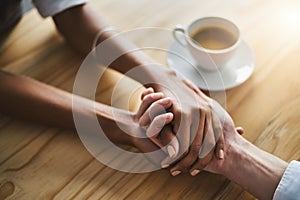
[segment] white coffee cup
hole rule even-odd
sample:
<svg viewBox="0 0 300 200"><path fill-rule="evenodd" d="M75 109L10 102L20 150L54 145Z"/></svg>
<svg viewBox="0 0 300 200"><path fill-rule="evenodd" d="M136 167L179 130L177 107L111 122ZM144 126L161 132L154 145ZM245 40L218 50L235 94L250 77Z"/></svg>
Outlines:
<svg viewBox="0 0 300 200"><path fill-rule="evenodd" d="M239 28L232 22L226 19L218 17L207 17L203 18L200 18L194 21L184 29L181 25L177 25L173 31L173 35L176 41L188 49L190 53L199 66L197 68L211 71L220 69L233 57L240 43L241 39ZM201 29L209 28L210 27L214 27L222 29L228 32L234 38L234 42L229 46L225 48L221 49L211 49L203 46L195 41L191 36ZM180 35L185 37L180 37L179 33L182 34Z"/></svg>

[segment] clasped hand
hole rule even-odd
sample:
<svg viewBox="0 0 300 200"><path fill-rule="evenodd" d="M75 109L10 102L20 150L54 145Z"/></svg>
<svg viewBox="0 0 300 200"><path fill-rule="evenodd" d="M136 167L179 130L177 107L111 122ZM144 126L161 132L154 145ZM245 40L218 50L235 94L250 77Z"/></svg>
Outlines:
<svg viewBox="0 0 300 200"><path fill-rule="evenodd" d="M191 82L184 80L185 85L193 91L195 96L189 98L194 98L194 108L186 108L185 99L186 97L182 97L182 101L177 100L169 97L165 97L164 93L156 92L151 88L146 89L142 95L142 103L135 117L138 121L140 126L144 129L148 138L160 148L164 150L167 156L161 163L161 168L168 168L173 176L183 173L189 172L192 176L196 175L208 165L213 158L224 159L224 137L223 133L225 118L224 112L220 105L206 96L195 86ZM187 112L185 109L193 109ZM192 121L194 123L188 123Z"/></svg>

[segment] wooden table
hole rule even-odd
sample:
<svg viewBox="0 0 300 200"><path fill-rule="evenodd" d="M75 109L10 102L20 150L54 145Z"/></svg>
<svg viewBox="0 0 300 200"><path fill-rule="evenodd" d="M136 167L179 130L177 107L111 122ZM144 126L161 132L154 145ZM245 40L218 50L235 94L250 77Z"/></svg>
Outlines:
<svg viewBox="0 0 300 200"><path fill-rule="evenodd" d="M185 25L199 17L215 15L231 19L240 27L243 39L253 48L256 56L256 67L253 75L247 82L233 89L226 91L227 109L234 119L236 124L246 130L245 137L259 147L287 161L300 159L300 60L300 1L242 1L238 0L222 1L213 0L209 1L189 0L184 1L158 0L147 1L95 0L90 3L113 24L121 30L130 30L134 28L149 26L172 29L178 23ZM255 199L250 194L224 177L203 172L195 178L185 175L171 177L167 171L163 170L150 173L134 174L119 172L103 165L91 156L82 144L76 133L64 131L10 118L5 116L0 116L0 199L63 199L228 199ZM18 24L1 47L0 66L3 70L28 76L71 92L75 76L83 58L73 51L57 33L51 19L42 19L35 10L31 10ZM105 75L103 83L97 90L102 94L97 96L98 101L109 103L113 85L121 76L111 71ZM131 86L135 87L135 82L128 80L129 87L123 87L119 95L128 95ZM134 110L137 106L136 102L128 107L120 99L118 107ZM151 52L152 56L166 65L166 58L155 52ZM148 40L152 42L151 38L137 36L134 40L137 44Z"/></svg>

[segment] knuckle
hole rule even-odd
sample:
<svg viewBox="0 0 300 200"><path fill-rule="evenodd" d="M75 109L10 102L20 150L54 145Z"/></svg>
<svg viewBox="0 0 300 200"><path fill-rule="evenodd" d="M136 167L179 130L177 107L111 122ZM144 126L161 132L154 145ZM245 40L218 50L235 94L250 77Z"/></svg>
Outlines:
<svg viewBox="0 0 300 200"><path fill-rule="evenodd" d="M155 127L158 128L162 128L164 124L164 120L165 121L163 117L164 116L159 115L161 116L156 116L153 120L152 122Z"/></svg>
<svg viewBox="0 0 300 200"><path fill-rule="evenodd" d="M211 113L211 112L213 109L213 103L212 105L211 101L207 101L206 103L205 101L203 108L202 109L207 113Z"/></svg>
<svg viewBox="0 0 300 200"><path fill-rule="evenodd" d="M185 162L182 162L178 163L178 168L183 172L187 172L189 168L189 165Z"/></svg>
<svg viewBox="0 0 300 200"><path fill-rule="evenodd" d="M198 155L201 147L201 145L191 145L190 150L190 154L194 155Z"/></svg>
<svg viewBox="0 0 300 200"><path fill-rule="evenodd" d="M157 107L157 102L152 103L149 107L149 110L152 111Z"/></svg>
<svg viewBox="0 0 300 200"><path fill-rule="evenodd" d="M182 151L184 156L187 156L189 152L189 149L190 147L188 143L184 143L186 144L182 144L181 147L181 151Z"/></svg>
<svg viewBox="0 0 300 200"><path fill-rule="evenodd" d="M207 101L207 103L210 108L214 108L213 107L214 104L213 99L209 98L210 99L207 99L206 103Z"/></svg>
<svg viewBox="0 0 300 200"><path fill-rule="evenodd" d="M212 109L213 109L211 105L210 104L206 104L205 107L206 114L207 113L211 114Z"/></svg>
<svg viewBox="0 0 300 200"><path fill-rule="evenodd" d="M178 163L177 166L178 168L183 169L184 167L184 165L182 161Z"/></svg>
<svg viewBox="0 0 300 200"><path fill-rule="evenodd" d="M150 102L152 102L160 98L160 93L152 93L150 94L145 96L145 101Z"/></svg>
<svg viewBox="0 0 300 200"><path fill-rule="evenodd" d="M149 102L153 101L153 97L152 99L153 95L154 94L150 94L143 97L145 98L143 99L145 102Z"/></svg>
<svg viewBox="0 0 300 200"><path fill-rule="evenodd" d="M144 123L141 119L138 121L139 126L142 127L143 127Z"/></svg>
<svg viewBox="0 0 300 200"><path fill-rule="evenodd" d="M218 148L220 149L224 149L224 141L223 140L219 140L217 144Z"/></svg>
<svg viewBox="0 0 300 200"><path fill-rule="evenodd" d="M190 168L193 163L198 159L197 155L195 155L189 154L184 160L182 164L185 168Z"/></svg>
<svg viewBox="0 0 300 200"><path fill-rule="evenodd" d="M153 120L152 118L152 123L156 125L160 123L161 121L161 117L162 119L161 115L157 115L159 116L154 116Z"/></svg>
<svg viewBox="0 0 300 200"><path fill-rule="evenodd" d="M198 168L200 169L204 169L207 165L207 164L201 161L200 160L197 164Z"/></svg>
<svg viewBox="0 0 300 200"><path fill-rule="evenodd" d="M181 150L179 153L179 155L182 159L182 157L186 157L188 154L188 150L184 151Z"/></svg>
<svg viewBox="0 0 300 200"><path fill-rule="evenodd" d="M222 143L218 143L218 149L224 149L224 144Z"/></svg>
<svg viewBox="0 0 300 200"><path fill-rule="evenodd" d="M206 106L200 106L202 107L198 108L197 112L201 115L205 115L209 114L210 111L209 110Z"/></svg>
<svg viewBox="0 0 300 200"><path fill-rule="evenodd" d="M175 115L176 116L180 117L182 115L183 111L180 107L179 109L178 106L174 106L173 108L173 112Z"/></svg>
<svg viewBox="0 0 300 200"><path fill-rule="evenodd" d="M140 118L139 122L138 123L140 127L144 128L145 127L149 125L147 123L146 120L143 119L145 118Z"/></svg>

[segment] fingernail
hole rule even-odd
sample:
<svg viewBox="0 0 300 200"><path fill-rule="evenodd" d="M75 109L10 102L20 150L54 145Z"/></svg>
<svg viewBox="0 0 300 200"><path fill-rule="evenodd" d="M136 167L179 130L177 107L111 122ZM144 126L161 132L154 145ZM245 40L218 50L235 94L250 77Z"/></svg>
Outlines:
<svg viewBox="0 0 300 200"><path fill-rule="evenodd" d="M169 119L173 117L173 113L167 113L167 119Z"/></svg>
<svg viewBox="0 0 300 200"><path fill-rule="evenodd" d="M224 159L224 153L223 149L220 149L219 152L219 159Z"/></svg>
<svg viewBox="0 0 300 200"><path fill-rule="evenodd" d="M161 164L161 167L164 168L164 169L169 167L169 164Z"/></svg>
<svg viewBox="0 0 300 200"><path fill-rule="evenodd" d="M175 156L175 148L174 150L173 146L169 145L167 148L168 153L171 159L172 158Z"/></svg>
<svg viewBox="0 0 300 200"><path fill-rule="evenodd" d="M199 174L200 170L196 169L195 169L190 173L192 176L197 176L195 175Z"/></svg>
<svg viewBox="0 0 300 200"><path fill-rule="evenodd" d="M151 87L147 88L148 91L153 91L154 93L154 89Z"/></svg>
<svg viewBox="0 0 300 200"><path fill-rule="evenodd" d="M180 174L182 172L177 170L172 172L171 171L172 176L176 176Z"/></svg>
<svg viewBox="0 0 300 200"><path fill-rule="evenodd" d="M164 98L166 99L162 99L161 103L164 104L169 104L171 100L168 98Z"/></svg>

